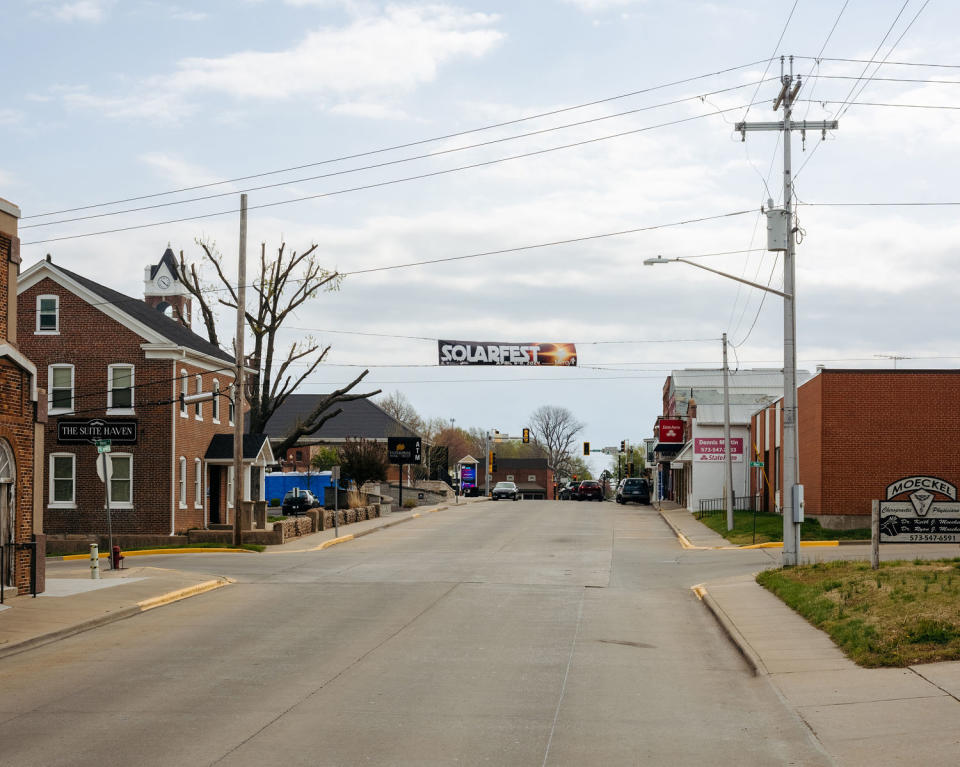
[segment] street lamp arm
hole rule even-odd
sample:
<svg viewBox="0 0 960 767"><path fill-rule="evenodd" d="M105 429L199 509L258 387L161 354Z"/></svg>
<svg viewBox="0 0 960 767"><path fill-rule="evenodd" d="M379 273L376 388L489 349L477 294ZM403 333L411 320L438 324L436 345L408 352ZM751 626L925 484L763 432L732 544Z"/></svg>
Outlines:
<svg viewBox="0 0 960 767"><path fill-rule="evenodd" d="M789 299L793 296L789 294L762 284L745 279L701 264L681 257L666 259L661 257L646 259L644 265L652 265L660 263L681 262L736 281L779 296L783 298Z"/></svg>

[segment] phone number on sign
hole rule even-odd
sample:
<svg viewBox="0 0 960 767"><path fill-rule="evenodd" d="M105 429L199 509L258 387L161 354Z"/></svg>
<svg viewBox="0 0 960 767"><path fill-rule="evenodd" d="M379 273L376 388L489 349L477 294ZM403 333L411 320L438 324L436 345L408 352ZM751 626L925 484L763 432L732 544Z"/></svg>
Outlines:
<svg viewBox="0 0 960 767"><path fill-rule="evenodd" d="M918 534L909 534L900 538L905 538L908 542L934 542L953 543L960 542L960 535L953 534L916 533Z"/></svg>

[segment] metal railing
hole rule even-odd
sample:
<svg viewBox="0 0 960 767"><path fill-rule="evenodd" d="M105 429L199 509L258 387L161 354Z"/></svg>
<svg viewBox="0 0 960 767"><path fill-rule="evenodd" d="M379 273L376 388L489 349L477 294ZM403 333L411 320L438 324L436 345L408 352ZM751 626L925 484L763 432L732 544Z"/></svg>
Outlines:
<svg viewBox="0 0 960 767"><path fill-rule="evenodd" d="M8 561L14 563L15 551L26 550L31 551L30 560L30 590L34 599L37 595L37 544L35 540L21 543L8 543L0 546L0 604L4 603L4 592L6 587L7 565ZM19 587L13 586L16 595ZM10 569L15 573L15 563Z"/></svg>
<svg viewBox="0 0 960 767"><path fill-rule="evenodd" d="M713 498L709 499L700 499L699 504L699 509L696 513L696 519L714 516L726 514L726 502L724 498ZM758 511L760 507L760 496L749 495L734 497L734 511Z"/></svg>

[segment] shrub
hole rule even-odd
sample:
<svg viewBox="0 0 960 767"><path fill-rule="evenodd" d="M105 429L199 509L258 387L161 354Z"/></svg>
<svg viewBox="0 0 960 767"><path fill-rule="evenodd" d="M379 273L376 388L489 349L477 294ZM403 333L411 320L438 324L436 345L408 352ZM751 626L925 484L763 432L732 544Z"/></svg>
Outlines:
<svg viewBox="0 0 960 767"><path fill-rule="evenodd" d="M403 507L408 509L417 507L418 504L416 499L410 498L406 498L403 503Z"/></svg>
<svg viewBox="0 0 960 767"><path fill-rule="evenodd" d="M280 498L275 497L270 499L269 506L272 507L278 507L282 505L282 502Z"/></svg>

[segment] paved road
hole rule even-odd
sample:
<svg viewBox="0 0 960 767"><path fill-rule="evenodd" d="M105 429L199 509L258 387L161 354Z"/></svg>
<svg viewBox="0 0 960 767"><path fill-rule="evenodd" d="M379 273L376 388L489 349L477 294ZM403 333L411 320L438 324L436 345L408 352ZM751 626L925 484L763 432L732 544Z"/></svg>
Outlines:
<svg viewBox="0 0 960 767"><path fill-rule="evenodd" d="M443 511L324 551L243 556L194 555L188 565L237 578L232 586L0 661L0 764L20 767L95 764L182 765L818 765L830 764L804 726L762 678L754 678L689 588L692 583L751 570L770 562L762 552L682 551L665 523L648 507L526 501L518 503L483 503Z"/></svg>

